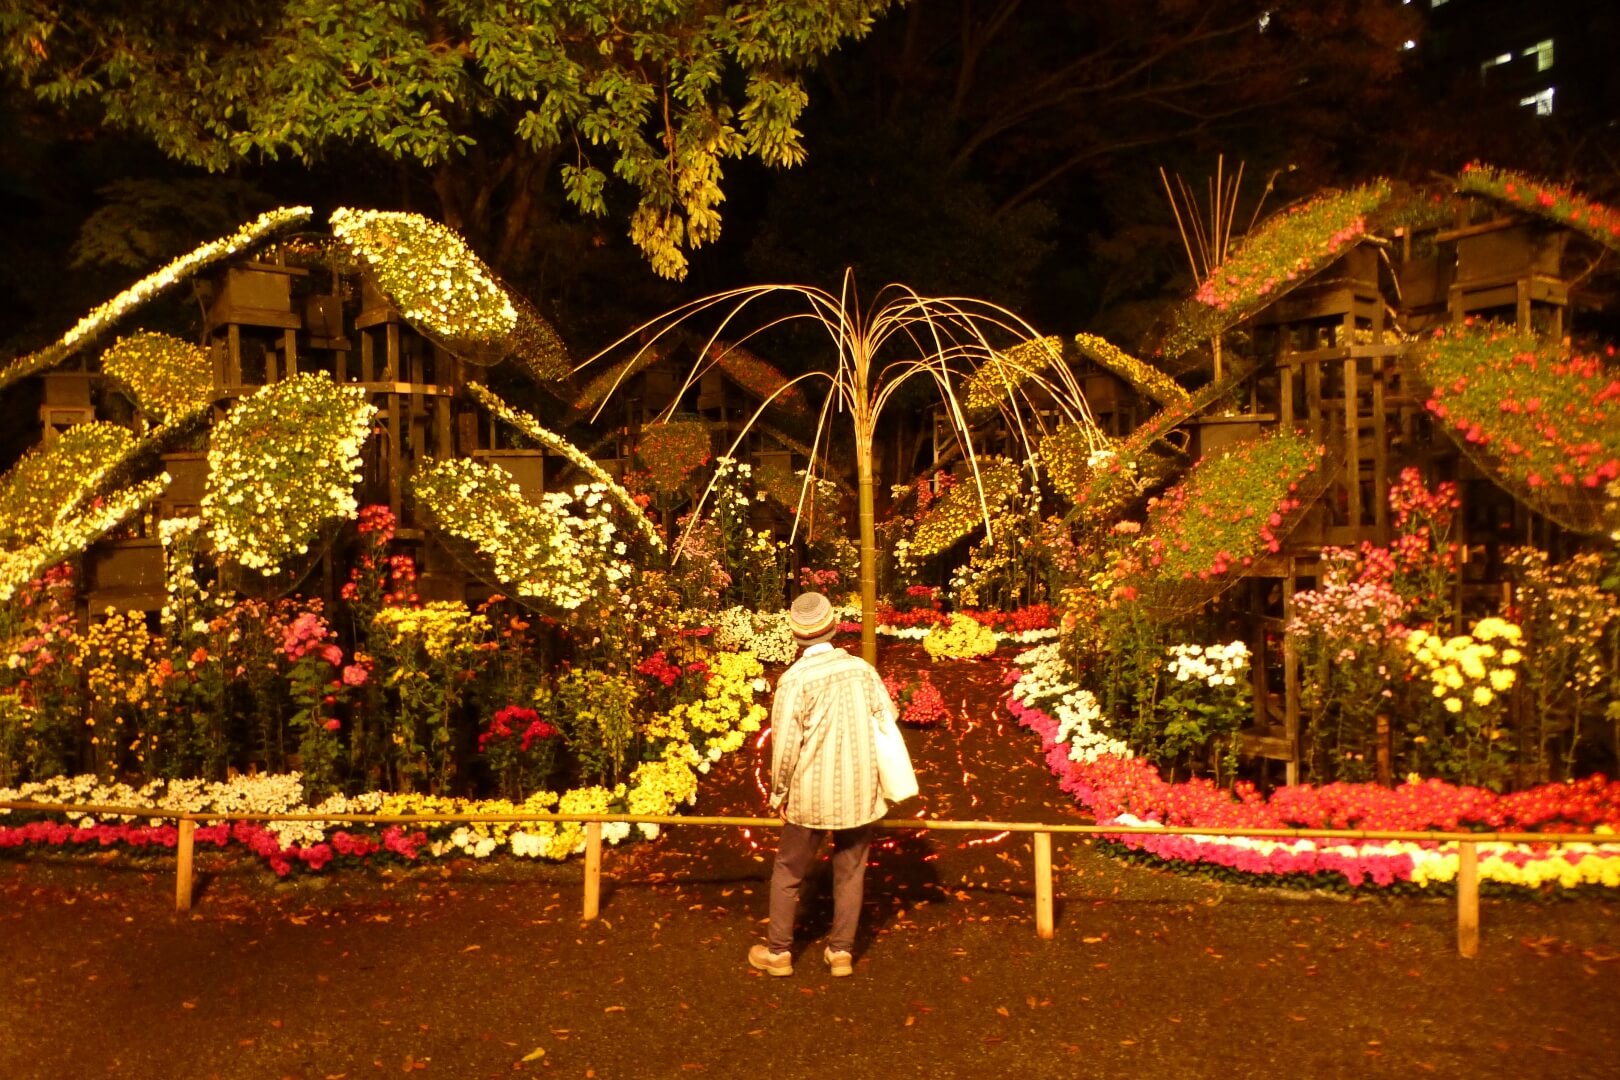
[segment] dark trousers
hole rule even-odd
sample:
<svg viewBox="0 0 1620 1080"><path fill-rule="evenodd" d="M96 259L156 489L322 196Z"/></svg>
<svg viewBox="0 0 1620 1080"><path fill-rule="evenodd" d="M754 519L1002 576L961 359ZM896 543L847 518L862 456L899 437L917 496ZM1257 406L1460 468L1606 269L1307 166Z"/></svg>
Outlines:
<svg viewBox="0 0 1620 1080"><path fill-rule="evenodd" d="M814 863L823 839L829 832L787 823L783 828L771 878L768 946L772 951L781 952L791 948L801 886ZM872 831L869 825L850 829L830 830L833 840L834 919L828 937L828 946L835 951L849 952L853 949L862 901L864 876Z"/></svg>

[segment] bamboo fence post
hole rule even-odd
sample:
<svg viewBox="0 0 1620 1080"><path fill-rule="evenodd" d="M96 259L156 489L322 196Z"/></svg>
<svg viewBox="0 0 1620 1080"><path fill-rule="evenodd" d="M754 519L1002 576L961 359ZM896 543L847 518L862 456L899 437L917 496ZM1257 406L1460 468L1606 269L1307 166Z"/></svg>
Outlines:
<svg viewBox="0 0 1620 1080"><path fill-rule="evenodd" d="M176 911L187 912L192 908L194 875L194 836L197 822L189 818L181 818L178 823L177 854Z"/></svg>
<svg viewBox="0 0 1620 1080"><path fill-rule="evenodd" d="M1033 837L1035 882L1036 924L1038 937L1043 940L1051 940L1054 936L1051 832L1034 832Z"/></svg>
<svg viewBox="0 0 1620 1080"><path fill-rule="evenodd" d="M1479 903L1477 865L1477 843L1463 840L1458 846L1459 861L1457 879L1458 907L1458 949L1462 957L1471 959L1478 957L1479 941Z"/></svg>
<svg viewBox="0 0 1620 1080"><path fill-rule="evenodd" d="M602 823L593 821L586 823L586 844L584 874L583 918L588 921L596 919L599 915L600 899L600 875L602 836Z"/></svg>

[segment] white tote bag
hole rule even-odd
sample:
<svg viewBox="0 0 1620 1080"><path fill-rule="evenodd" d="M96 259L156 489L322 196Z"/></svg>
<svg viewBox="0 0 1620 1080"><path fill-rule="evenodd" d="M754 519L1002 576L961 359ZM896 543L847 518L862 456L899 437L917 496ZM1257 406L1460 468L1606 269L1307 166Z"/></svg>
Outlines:
<svg viewBox="0 0 1620 1080"><path fill-rule="evenodd" d="M874 720L874 733L878 771L882 797L891 804L916 796L919 790L908 749L897 723L886 715L880 713Z"/></svg>

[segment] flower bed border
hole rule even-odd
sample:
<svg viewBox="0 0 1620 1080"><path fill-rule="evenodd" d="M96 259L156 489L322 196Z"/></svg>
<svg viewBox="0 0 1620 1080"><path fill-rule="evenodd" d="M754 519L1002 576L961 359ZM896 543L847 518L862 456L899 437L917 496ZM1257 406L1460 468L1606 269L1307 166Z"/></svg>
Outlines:
<svg viewBox="0 0 1620 1080"><path fill-rule="evenodd" d="M1007 706L1018 723L1041 737L1045 759L1062 789L1105 824L1153 828L1163 827L1348 829L1359 826L1370 831L1454 831L1514 824L1531 833L1538 824L1569 821L1593 828L1593 844L1558 847L1484 841L1478 843L1479 880L1520 887L1620 887L1620 842L1606 841L1620 821L1620 783L1597 777L1567 785L1548 785L1506 796L1429 780L1388 789L1368 784L1303 785L1281 789L1267 799L1251 784L1238 782L1235 798L1205 779L1176 784L1164 781L1146 760L1099 753L1092 761L1071 761L1068 746L1056 740L1060 724L1043 710L1008 697ZM1168 833L1162 837L1138 834L1109 836L1124 848L1173 863L1219 868L1284 884L1357 888L1408 883L1423 890L1457 880L1461 855L1457 842L1319 840ZM1588 813L1564 814L1570 805L1552 805L1552 795L1561 789L1590 795Z"/></svg>

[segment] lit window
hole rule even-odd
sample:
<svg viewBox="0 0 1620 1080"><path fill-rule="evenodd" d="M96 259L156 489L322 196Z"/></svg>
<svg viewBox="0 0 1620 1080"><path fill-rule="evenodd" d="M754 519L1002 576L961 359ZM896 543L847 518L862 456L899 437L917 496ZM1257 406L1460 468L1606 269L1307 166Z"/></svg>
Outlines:
<svg viewBox="0 0 1620 1080"><path fill-rule="evenodd" d="M1411 39L1407 39L1402 46L1403 50L1411 50L1416 48L1416 42Z"/></svg>
<svg viewBox="0 0 1620 1080"><path fill-rule="evenodd" d="M1498 55L1490 59L1483 61L1480 65L1482 76L1494 67L1505 65L1511 63L1514 58L1513 54L1511 52Z"/></svg>
<svg viewBox="0 0 1620 1080"><path fill-rule="evenodd" d="M1541 72L1550 69L1554 62L1554 41L1550 39L1545 39L1522 51L1520 55L1525 58L1534 57L1536 61L1536 71Z"/></svg>
<svg viewBox="0 0 1620 1080"><path fill-rule="evenodd" d="M1553 111L1554 87L1549 87L1537 93L1520 99L1519 104L1524 107L1533 107L1536 115L1541 116L1551 115Z"/></svg>
<svg viewBox="0 0 1620 1080"><path fill-rule="evenodd" d="M1437 8L1444 5L1448 0L1430 0L1430 8Z"/></svg>
<svg viewBox="0 0 1620 1080"><path fill-rule="evenodd" d="M1268 29L1271 19L1271 15L1270 11L1263 11L1259 17L1258 22L1258 30L1263 33Z"/></svg>

